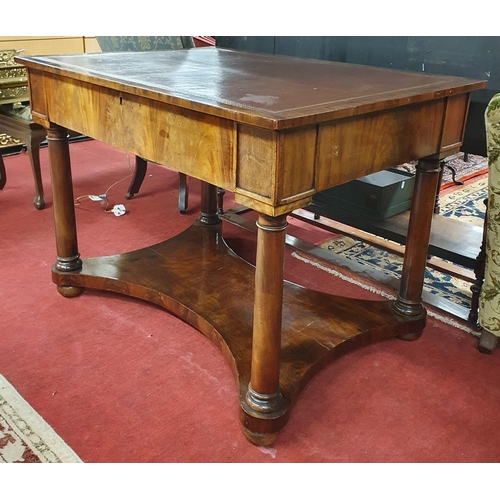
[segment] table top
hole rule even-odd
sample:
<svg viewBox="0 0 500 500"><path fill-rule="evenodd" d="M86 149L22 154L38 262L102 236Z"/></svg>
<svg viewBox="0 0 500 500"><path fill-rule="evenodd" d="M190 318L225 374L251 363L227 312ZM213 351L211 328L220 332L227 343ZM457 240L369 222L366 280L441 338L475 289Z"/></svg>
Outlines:
<svg viewBox="0 0 500 500"><path fill-rule="evenodd" d="M485 81L452 76L435 75L335 62L242 52L209 47L175 51L160 51L17 57L16 61L26 66L57 75L107 87L209 114L264 128L279 130L337 119L444 97L486 87Z"/></svg>

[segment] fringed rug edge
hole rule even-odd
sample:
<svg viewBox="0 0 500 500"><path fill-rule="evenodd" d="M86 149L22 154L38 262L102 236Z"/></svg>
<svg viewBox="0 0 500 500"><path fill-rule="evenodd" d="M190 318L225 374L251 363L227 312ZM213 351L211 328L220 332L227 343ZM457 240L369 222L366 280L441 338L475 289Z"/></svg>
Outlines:
<svg viewBox="0 0 500 500"><path fill-rule="evenodd" d="M373 293L384 297L390 300L396 298L396 295L383 290L346 275L337 270L326 266L316 261L303 256L296 252L291 252L293 257L303 262L335 276L340 279L360 287ZM479 337L479 332L450 318L440 314L428 308L427 309L427 315L439 321L471 334L476 337Z"/></svg>
<svg viewBox="0 0 500 500"><path fill-rule="evenodd" d="M8 381L4 376L0 375L0 415L12 428L19 438L23 440L30 448L33 453L44 463L82 463L82 461L77 455L17 391Z"/></svg>

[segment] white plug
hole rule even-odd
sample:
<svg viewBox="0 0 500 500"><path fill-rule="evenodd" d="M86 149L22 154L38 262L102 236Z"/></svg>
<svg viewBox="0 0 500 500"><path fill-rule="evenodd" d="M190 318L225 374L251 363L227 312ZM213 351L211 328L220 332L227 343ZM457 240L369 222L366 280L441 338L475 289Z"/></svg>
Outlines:
<svg viewBox="0 0 500 500"><path fill-rule="evenodd" d="M115 216L121 216L125 214L126 213L126 209L124 205L122 204L117 204L119 205L114 205L113 209L112 207L112 212L113 212Z"/></svg>

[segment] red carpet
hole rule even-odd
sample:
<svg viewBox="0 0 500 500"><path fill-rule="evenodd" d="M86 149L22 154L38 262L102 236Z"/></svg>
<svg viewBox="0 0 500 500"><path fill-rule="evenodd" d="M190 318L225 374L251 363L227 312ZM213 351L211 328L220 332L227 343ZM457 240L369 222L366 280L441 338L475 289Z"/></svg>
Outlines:
<svg viewBox="0 0 500 500"><path fill-rule="evenodd" d="M7 184L0 194L0 325L3 343L0 371L84 462L210 462L214 463L445 462L497 462L500 458L500 431L496 420L500 409L500 352L485 356L476 350L476 337L431 318L421 338L413 343L394 340L362 348L332 363L306 387L277 441L269 448L257 448L246 441L240 429L235 379L218 350L196 330L157 307L124 297L88 291L76 299L61 298L51 281L50 268L55 258L52 210L46 148L41 153L47 208L39 212L32 207L33 183L27 154L6 157ZM106 214L99 203L86 200L76 209L81 256L119 253L153 244L181 231L196 219L199 208L199 183L192 179L188 214L177 213L177 173L152 164L139 194L132 201L124 198L129 179L114 186L108 193L111 204L124 203L128 213L122 217ZM129 174L126 154L94 141L71 144L75 196L98 195ZM381 297L287 256L286 278L323 291L377 300ZM251 261L255 249L253 235L226 223L224 233L230 245ZM294 230L304 238L320 240L317 229L301 226Z"/></svg>

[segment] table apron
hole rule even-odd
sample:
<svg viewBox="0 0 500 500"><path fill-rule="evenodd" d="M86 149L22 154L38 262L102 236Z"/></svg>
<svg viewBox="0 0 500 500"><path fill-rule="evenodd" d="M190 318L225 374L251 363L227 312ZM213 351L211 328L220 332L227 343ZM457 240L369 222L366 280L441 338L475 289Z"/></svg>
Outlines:
<svg viewBox="0 0 500 500"><path fill-rule="evenodd" d="M53 123L81 133L133 154L235 193L236 201L267 215L278 216L309 204L314 193L405 162L435 155L447 155L458 151L462 141L469 102L469 93L454 95L287 130L265 129L169 104L151 96L144 96L33 70L29 75L33 120L47 127Z"/></svg>

